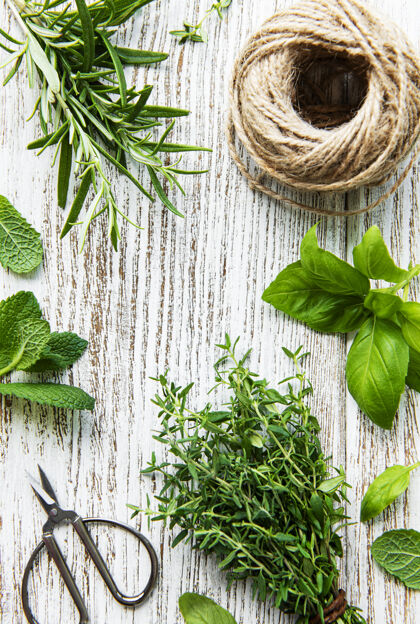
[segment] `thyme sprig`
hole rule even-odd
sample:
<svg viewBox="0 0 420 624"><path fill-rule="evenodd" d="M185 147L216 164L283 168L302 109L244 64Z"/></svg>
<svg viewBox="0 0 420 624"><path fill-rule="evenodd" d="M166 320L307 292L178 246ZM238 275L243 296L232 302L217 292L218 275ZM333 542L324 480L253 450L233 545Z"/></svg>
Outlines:
<svg viewBox="0 0 420 624"><path fill-rule="evenodd" d="M197 42L207 42L208 38L207 33L204 28L203 25L210 15L216 12L220 20L223 20L224 15L222 11L227 9L233 0L219 0L213 3L211 7L206 11L204 15L198 23L194 25L184 20L184 30L178 30L170 31L170 34L180 39L179 43L182 44L188 41Z"/></svg>
<svg viewBox="0 0 420 624"><path fill-rule="evenodd" d="M307 396L312 393L312 387L301 368L301 361L305 357L300 348L294 353L284 350L296 367L296 374L284 380L287 389L284 395L246 367L245 362L249 352L239 359L236 355L236 345L226 336L226 343L218 346L225 352L215 365L216 385L229 391L230 398L221 411L215 411L210 403L199 411L188 408L187 401L192 385L182 388L169 382L167 373L158 378L161 388L153 402L159 409L160 427L155 439L167 446L171 459L158 464L155 453L144 473L159 473L163 482L157 501L158 511L153 510L149 502L146 512L154 521L164 521L172 529L179 529L172 546L184 540L191 542L196 549L217 556L220 568L226 569L229 580L251 579L255 596L262 600L269 598L284 612L299 614L299 624L329 621L323 610L339 596L343 608L335 620L340 623L366 624L356 607L347 606L338 590L339 573L335 559L343 554L340 530L347 521L342 501L347 501L345 476L342 468L330 468L322 451L318 436L319 426L307 403ZM131 505L135 515L140 509Z"/></svg>
<svg viewBox="0 0 420 624"><path fill-rule="evenodd" d="M83 247L90 224L105 212L108 217L108 234L115 249L120 238L119 217L133 223L119 205L105 166L106 162L110 163L135 184L144 196L154 202L154 197L128 169L127 160L133 160L146 169L157 196L168 209L177 215L182 216L170 200L162 182L167 182L171 190L176 186L183 191L178 180L179 174L197 173L178 168L179 160L171 164L166 164L160 154L198 150L198 147L172 143L166 141L176 121L171 122L158 139L153 137L152 130L161 125L160 118L167 119L189 115L187 110L148 104L153 87L147 84L140 90L127 85L124 68L129 65L144 65L163 62L168 56L164 53L130 49L114 45L111 40L118 26L127 20L139 9L154 0L97 0L88 6L84 0L76 0L77 10L71 10L71 3L66 0L46 0L42 3L31 0L7 0L26 37L24 41L19 41L0 29L0 47L10 54L4 65L13 64L4 81L6 85L26 60L29 84L33 88L37 74L41 83L41 90L31 117L38 111L43 137L32 142L28 147L42 153L49 145L55 148L53 163L59 158L58 184L58 204L65 208L72 169L80 184L62 232L62 238L76 224L81 226L81 242ZM87 201L85 216L79 220L82 209ZM94 188L93 198L87 199L90 188Z"/></svg>

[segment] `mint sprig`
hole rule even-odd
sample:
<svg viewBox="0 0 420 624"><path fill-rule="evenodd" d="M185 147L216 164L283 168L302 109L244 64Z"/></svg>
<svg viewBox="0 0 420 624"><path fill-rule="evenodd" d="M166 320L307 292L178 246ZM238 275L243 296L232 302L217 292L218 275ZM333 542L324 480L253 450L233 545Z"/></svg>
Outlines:
<svg viewBox="0 0 420 624"><path fill-rule="evenodd" d="M411 281L420 274L420 264L406 270L398 267L391 257L379 229L375 225L367 231L361 242L353 251L354 267L340 259L333 254L318 247L315 225L304 237L300 250L300 260L286 267L263 293L263 300L317 331L345 333L358 330L348 355L346 371L349 390L361 408L373 422L386 429L391 428L405 385L420 391L420 303L407 301ZM369 279L384 280L393 285L386 288L372 289Z"/></svg>
<svg viewBox="0 0 420 624"><path fill-rule="evenodd" d="M43 254L43 250L40 235L22 216L4 196L0 195L0 263L6 268L8 268L17 273L28 273L38 267L42 260Z"/></svg>
<svg viewBox="0 0 420 624"><path fill-rule="evenodd" d="M49 370L57 371L72 365L85 351L88 342L71 332L51 333L49 322L41 318L41 310L33 293L21 291L0 303L0 377L15 370L41 372ZM93 410L95 400L81 389L62 384L14 382L10 383L0 383L0 394L25 398L43 404L64 408Z"/></svg>
<svg viewBox="0 0 420 624"><path fill-rule="evenodd" d="M380 565L390 574L394 576L404 583L408 588L420 590L420 532L413 530L400 529L386 532L375 540L372 546L372 555L376 562Z"/></svg>

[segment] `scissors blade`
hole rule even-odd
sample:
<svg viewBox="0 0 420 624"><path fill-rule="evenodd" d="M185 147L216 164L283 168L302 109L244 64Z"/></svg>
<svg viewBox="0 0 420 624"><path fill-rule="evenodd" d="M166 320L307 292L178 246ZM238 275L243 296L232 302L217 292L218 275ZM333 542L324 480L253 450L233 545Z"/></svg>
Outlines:
<svg viewBox="0 0 420 624"><path fill-rule="evenodd" d="M58 506L58 502L57 497L45 473L38 463L38 469L40 476L41 482L43 489L56 503Z"/></svg>
<svg viewBox="0 0 420 624"><path fill-rule="evenodd" d="M54 507L58 507L56 501L45 491L40 483L31 475L27 473L28 478L35 495L43 508L48 515L49 511Z"/></svg>

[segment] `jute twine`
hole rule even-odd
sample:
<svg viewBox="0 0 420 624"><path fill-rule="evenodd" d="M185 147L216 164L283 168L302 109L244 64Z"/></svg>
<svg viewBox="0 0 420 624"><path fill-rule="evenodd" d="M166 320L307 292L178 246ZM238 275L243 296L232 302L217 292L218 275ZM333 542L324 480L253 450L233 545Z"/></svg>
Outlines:
<svg viewBox="0 0 420 624"><path fill-rule="evenodd" d="M236 61L232 78L228 134L229 147L234 160L252 188L299 207L322 214L347 215L362 213L376 206L391 195L406 177L418 154L417 142L420 134L420 59L400 28L353 0L305 0L274 15L250 38ZM399 178L377 201L359 209L340 212L298 203L273 189L273 181L302 192L346 192L365 186L381 185L389 180L413 149L413 155ZM349 91L356 80L364 89L361 99L356 105L351 101L343 107L324 95L329 85L305 83L305 75L328 63L339 73L345 74ZM240 143L261 171L254 174L248 158L242 161Z"/></svg>

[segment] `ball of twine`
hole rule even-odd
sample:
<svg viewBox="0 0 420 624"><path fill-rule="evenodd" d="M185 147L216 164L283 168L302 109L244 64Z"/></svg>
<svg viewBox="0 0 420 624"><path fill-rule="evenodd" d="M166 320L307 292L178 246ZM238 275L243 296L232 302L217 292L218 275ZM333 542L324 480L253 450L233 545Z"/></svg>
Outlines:
<svg viewBox="0 0 420 624"><path fill-rule="evenodd" d="M272 197L318 213L340 215L356 214L369 210L391 195L407 175L417 156L417 148L404 171L390 189L372 204L356 210L340 212L297 203L273 190L273 181L300 191L345 192L365 186L380 185L389 180L399 165L415 147L420 133L420 59L400 28L353 0L303 0L299 4L275 14L249 40L236 61L231 86L231 98L228 125L228 141L233 158L252 188L265 192ZM347 91L347 103L343 107L328 91L338 74ZM255 175L240 157L240 142L261 170ZM330 66L330 74L319 83L310 79L326 66ZM359 101L352 97L357 85L362 94ZM262 181L267 174L272 183Z"/></svg>

